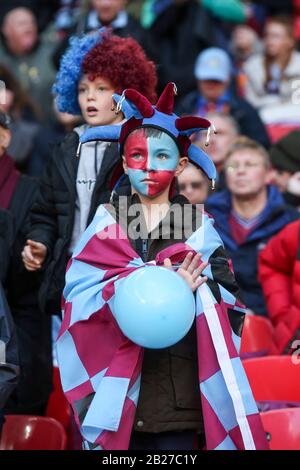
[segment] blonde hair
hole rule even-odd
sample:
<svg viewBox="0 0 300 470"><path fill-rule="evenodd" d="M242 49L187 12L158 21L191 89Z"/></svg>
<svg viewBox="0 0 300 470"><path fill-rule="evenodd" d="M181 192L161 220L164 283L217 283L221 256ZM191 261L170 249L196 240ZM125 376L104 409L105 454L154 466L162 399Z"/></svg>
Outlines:
<svg viewBox="0 0 300 470"><path fill-rule="evenodd" d="M265 148L255 141L245 136L239 136L234 142L230 148L226 156L226 160L232 155L240 151L246 150L250 150L258 154L263 158L266 167L268 170L271 166L271 163L269 155Z"/></svg>

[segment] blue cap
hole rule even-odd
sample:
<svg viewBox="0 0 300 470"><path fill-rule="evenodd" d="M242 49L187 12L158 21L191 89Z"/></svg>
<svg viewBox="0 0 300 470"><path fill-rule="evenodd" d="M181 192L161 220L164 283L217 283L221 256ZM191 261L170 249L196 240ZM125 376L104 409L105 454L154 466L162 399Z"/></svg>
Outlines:
<svg viewBox="0 0 300 470"><path fill-rule="evenodd" d="M223 50L219 48L209 48L200 53L196 61L194 70L195 76L197 80L216 80L224 82L229 80L231 76L232 68L231 61L229 55Z"/></svg>

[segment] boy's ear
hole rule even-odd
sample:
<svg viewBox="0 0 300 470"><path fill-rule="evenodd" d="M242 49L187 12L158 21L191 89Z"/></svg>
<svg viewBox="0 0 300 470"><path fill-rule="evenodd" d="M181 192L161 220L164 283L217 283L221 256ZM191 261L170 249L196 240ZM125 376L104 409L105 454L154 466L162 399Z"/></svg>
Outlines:
<svg viewBox="0 0 300 470"><path fill-rule="evenodd" d="M175 176L177 177L182 173L186 166L188 162L188 158L186 157L181 157L179 160L179 162L177 168L175 172Z"/></svg>
<svg viewBox="0 0 300 470"><path fill-rule="evenodd" d="M128 168L125 157L126 156L122 155L122 160L124 172L127 176L128 173Z"/></svg>
<svg viewBox="0 0 300 470"><path fill-rule="evenodd" d="M10 130L6 129L2 129L1 136L1 147L5 150L9 147L11 140L11 134Z"/></svg>

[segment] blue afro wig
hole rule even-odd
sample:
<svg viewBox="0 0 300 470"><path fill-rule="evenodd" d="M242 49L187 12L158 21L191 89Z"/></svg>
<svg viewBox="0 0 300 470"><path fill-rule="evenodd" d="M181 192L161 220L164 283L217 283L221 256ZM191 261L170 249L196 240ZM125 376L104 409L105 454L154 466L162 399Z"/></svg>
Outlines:
<svg viewBox="0 0 300 470"><path fill-rule="evenodd" d="M101 42L104 34L109 34L105 28L101 28L98 32L92 34L88 34L81 37L72 37L70 40L69 46L62 58L60 64L60 68L57 74L55 82L53 86L52 91L56 98L56 103L59 111L68 113L74 115L81 115L81 111L78 102L78 83L81 77L81 66L85 56L95 45Z"/></svg>

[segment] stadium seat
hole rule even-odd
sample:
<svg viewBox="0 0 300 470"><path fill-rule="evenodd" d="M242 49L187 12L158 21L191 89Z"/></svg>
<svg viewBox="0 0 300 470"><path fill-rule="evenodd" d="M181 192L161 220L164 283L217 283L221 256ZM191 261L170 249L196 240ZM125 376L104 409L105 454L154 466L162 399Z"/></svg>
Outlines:
<svg viewBox="0 0 300 470"><path fill-rule="evenodd" d="M269 401L273 400L277 401L296 402L300 402L300 364L293 360L293 356L264 356L266 357L253 358L242 361L253 392L254 397L256 401Z"/></svg>
<svg viewBox="0 0 300 470"><path fill-rule="evenodd" d="M53 418L60 422L63 426L66 432L67 436L67 450L82 450L82 439L74 420L72 416L71 408L63 393L62 387L60 379L60 375L58 367L53 367L53 390L49 398L49 399L46 411L46 416Z"/></svg>
<svg viewBox="0 0 300 470"><path fill-rule="evenodd" d="M49 399L46 411L46 416L51 417L55 419L61 423L66 430L70 426L71 414L71 410L69 405L64 395L61 384L59 371L58 367L53 367L53 390L49 398Z"/></svg>
<svg viewBox="0 0 300 470"><path fill-rule="evenodd" d="M65 450L67 443L66 433L62 425L54 419L46 417L27 415L6 415L0 442L0 450Z"/></svg>
<svg viewBox="0 0 300 470"><path fill-rule="evenodd" d="M272 144L276 143L279 140L294 130L299 130L300 128L299 123L287 123L281 122L283 123L276 123L270 124L266 126L268 134Z"/></svg>
<svg viewBox="0 0 300 470"><path fill-rule="evenodd" d="M258 316L252 315L246 315L242 334L241 343L241 348L240 352L241 356L246 353L254 353L261 352L267 355L273 344L273 327L270 321L266 318Z"/></svg>
<svg viewBox="0 0 300 470"><path fill-rule="evenodd" d="M266 431L271 451L272 450L300 450L300 408L288 408L286 409L274 410L263 413L260 414L265 432Z"/></svg>

